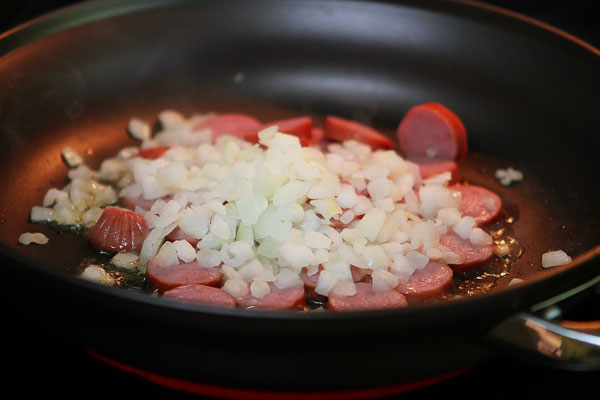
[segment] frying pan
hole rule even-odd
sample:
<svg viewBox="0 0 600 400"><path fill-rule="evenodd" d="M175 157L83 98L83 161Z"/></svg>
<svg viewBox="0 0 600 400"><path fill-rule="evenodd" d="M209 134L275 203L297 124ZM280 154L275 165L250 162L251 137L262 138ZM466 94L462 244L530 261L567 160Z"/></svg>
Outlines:
<svg viewBox="0 0 600 400"><path fill-rule="evenodd" d="M4 160L0 179L5 191L0 202L0 236L5 289L23 310L97 355L134 368L186 381L265 391L312 391L355 390L415 381L459 370L495 356L495 339L517 350L527 326L569 336L581 344L594 344L595 337L548 324L548 306L598 283L598 219L597 117L600 87L598 50L563 35L469 2L255 1L104 1L71 8L24 25L0 37L0 154ZM348 313L291 313L216 309L167 301L136 291L95 285L74 276L89 248L84 238L72 232L27 223L29 211L50 187L64 185L67 172L59 153L68 144L86 156L86 163L92 167L130 141L123 130L132 115L151 120L166 107L187 113L208 111L249 113L266 120L307 113L318 119L329 113L360 120L390 133L411 105L435 100L451 107L461 118L468 129L470 152L460 167L465 180L490 188L501 195L512 233L524 250L522 256L492 282L489 294L397 310ZM541 271L541 253L561 248L574 257L572 264ZM510 187L500 186L492 172L510 165L524 171L525 181ZM51 239L48 246L24 247L16 243L20 232L42 231ZM586 358L565 357L562 366L588 369L596 365L593 352ZM514 276L526 280L524 285L506 286ZM537 359L562 362L558 356Z"/></svg>

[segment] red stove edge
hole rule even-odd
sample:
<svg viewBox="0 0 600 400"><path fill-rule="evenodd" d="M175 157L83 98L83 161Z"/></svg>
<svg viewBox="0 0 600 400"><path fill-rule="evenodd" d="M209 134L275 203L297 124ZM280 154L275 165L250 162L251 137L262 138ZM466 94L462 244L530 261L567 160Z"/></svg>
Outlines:
<svg viewBox="0 0 600 400"><path fill-rule="evenodd" d="M468 372L476 366L473 366L425 379L386 386L353 390L310 392L288 392L278 391L268 392L245 389L232 388L185 380L161 375L130 366L103 356L88 349L84 349L87 353L110 366L125 372L134 374L155 384L175 390L192 394L225 399L248 400L303 400L307 398L329 400L350 400L369 399L394 395L416 390L424 387L437 384Z"/></svg>

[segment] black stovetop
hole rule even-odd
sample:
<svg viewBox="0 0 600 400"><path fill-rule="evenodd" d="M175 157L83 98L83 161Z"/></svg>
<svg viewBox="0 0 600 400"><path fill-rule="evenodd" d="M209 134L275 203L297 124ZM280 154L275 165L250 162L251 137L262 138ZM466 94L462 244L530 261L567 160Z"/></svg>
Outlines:
<svg viewBox="0 0 600 400"><path fill-rule="evenodd" d="M158 386L134 375L117 370L96 359L65 338L54 335L41 326L25 317L9 306L3 308L3 331L2 362L7 368L2 380L4 393L18 393L18 397L47 396L53 394L69 397L85 397L91 395L109 398L115 396L143 398L193 399L198 397ZM600 373L563 371L528 364L499 355L498 359L485 363L449 380L392 398L416 399L431 396L457 397L461 399L504 399L519 396L546 399L577 395L585 397L598 393L597 388ZM554 0L527 1L523 0L490 0L489 3L517 11L555 26L582 39L595 46L600 47L599 2L578 0L569 2ZM0 32L33 17L62 6L77 2L72 0L47 0L43 2L20 0L4 0L0 5ZM600 308L600 295L585 300L578 309L576 317L598 316ZM1 299L11 302L16 299Z"/></svg>

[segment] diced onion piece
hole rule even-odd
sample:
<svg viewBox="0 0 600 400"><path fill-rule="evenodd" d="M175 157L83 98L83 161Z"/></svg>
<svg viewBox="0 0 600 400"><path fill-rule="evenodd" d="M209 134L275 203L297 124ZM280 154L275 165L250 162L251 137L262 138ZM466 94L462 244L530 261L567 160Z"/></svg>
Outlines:
<svg viewBox="0 0 600 400"><path fill-rule="evenodd" d="M452 230L456 233L463 239L467 240L470 237L471 231L476 224L475 218L468 216L464 216L453 226Z"/></svg>
<svg viewBox="0 0 600 400"><path fill-rule="evenodd" d="M338 281L337 277L334 273L324 270L319 274L319 278L315 290L316 293L324 296L328 296L330 292Z"/></svg>
<svg viewBox="0 0 600 400"><path fill-rule="evenodd" d="M304 233L304 243L309 247L315 249L329 249L332 242L330 238L323 234L315 231L308 231Z"/></svg>
<svg viewBox="0 0 600 400"><path fill-rule="evenodd" d="M18 239L20 244L26 245L35 244L44 245L48 243L49 239L42 233L37 232L35 233L26 232L26 233L21 234Z"/></svg>
<svg viewBox="0 0 600 400"><path fill-rule="evenodd" d="M558 250L554 251L545 252L542 256L542 268L548 268L567 264L571 262L572 258L566 254L563 250Z"/></svg>
<svg viewBox="0 0 600 400"><path fill-rule="evenodd" d="M80 154L71 147L65 147L62 151L62 156L67 165L72 168L79 166L83 163L83 159Z"/></svg>
<svg viewBox="0 0 600 400"><path fill-rule="evenodd" d="M340 193L336 197L336 201L339 206L343 209L349 209L353 207L357 200L358 196L353 186L349 185L342 185Z"/></svg>
<svg viewBox="0 0 600 400"><path fill-rule="evenodd" d="M400 280L397 276L390 272L384 269L378 269L373 271L372 276L373 291L378 292L386 292L392 290L399 284Z"/></svg>
<svg viewBox="0 0 600 400"><path fill-rule="evenodd" d="M102 268L96 265L88 265L80 275L82 279L100 284L109 286L115 283L114 279Z"/></svg>
<svg viewBox="0 0 600 400"><path fill-rule="evenodd" d="M254 280L250 285L250 291L253 297L258 298L262 298L269 294L270 294L270 287L268 283L262 280Z"/></svg>
<svg viewBox="0 0 600 400"><path fill-rule="evenodd" d="M469 239L473 245L491 245L493 242L492 237L486 232L480 228L476 227L471 229L471 231L469 235Z"/></svg>
<svg viewBox="0 0 600 400"><path fill-rule="evenodd" d="M188 241L184 240L179 240L171 242L176 252L178 258L185 263L189 263L193 262L196 258L196 251L192 245Z"/></svg>
<svg viewBox="0 0 600 400"><path fill-rule="evenodd" d="M123 252L115 254L111 259L111 264L112 264L118 267L131 270L136 268L139 260L139 254L131 252Z"/></svg>
<svg viewBox="0 0 600 400"><path fill-rule="evenodd" d="M233 278L226 281L222 288L225 291L235 298L240 298L245 296L249 294L250 290L248 284L245 280L238 278Z"/></svg>
<svg viewBox="0 0 600 400"><path fill-rule="evenodd" d="M150 139L151 135L151 130L150 125L138 118L131 118L128 125L128 130L131 136L135 139L140 141L144 141Z"/></svg>
<svg viewBox="0 0 600 400"><path fill-rule="evenodd" d="M280 289L293 288L304 288L304 283L297 273L287 268L282 268L276 276L275 278L274 285Z"/></svg>
<svg viewBox="0 0 600 400"><path fill-rule="evenodd" d="M287 243L283 243L279 249L281 255L292 267L296 268L300 268L305 267L309 265L314 261L315 257L314 253L305 245L301 244Z"/></svg>
<svg viewBox="0 0 600 400"><path fill-rule="evenodd" d="M179 264L179 260L176 248L175 247L172 242L165 242L161 247L154 259L160 266L168 266L175 265Z"/></svg>

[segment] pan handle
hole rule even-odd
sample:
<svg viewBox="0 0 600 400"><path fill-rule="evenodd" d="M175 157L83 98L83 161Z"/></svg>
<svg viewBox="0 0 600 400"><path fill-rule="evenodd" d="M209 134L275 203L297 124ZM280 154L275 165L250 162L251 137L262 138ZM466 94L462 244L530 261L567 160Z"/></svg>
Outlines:
<svg viewBox="0 0 600 400"><path fill-rule="evenodd" d="M502 353L532 363L548 367L581 371L600 371L600 321L572 321L559 319L563 313L559 302L590 289L600 295L600 275L594 279L568 292L536 306L529 311L517 314L507 319L494 328L489 334L490 344L502 348Z"/></svg>

